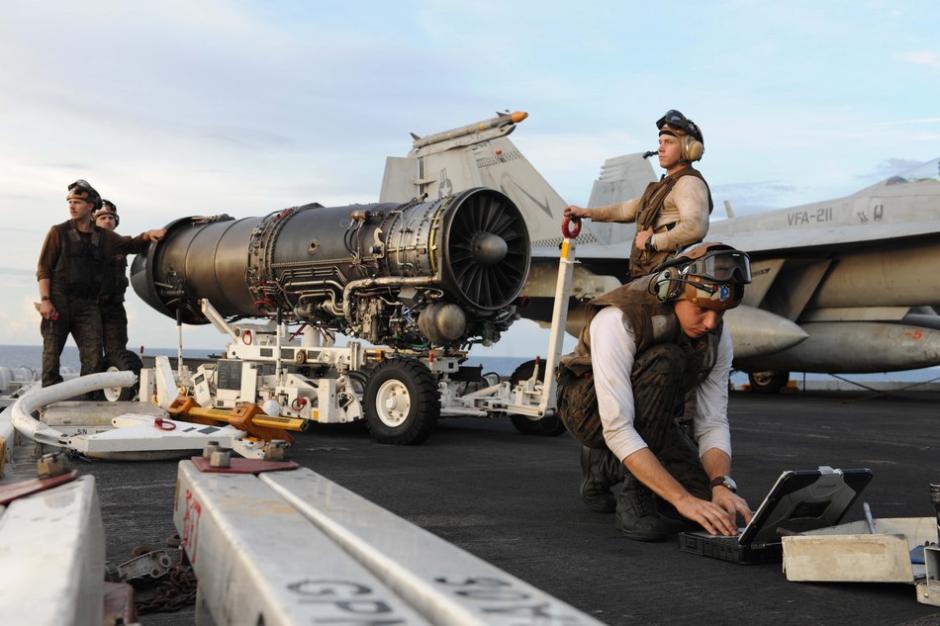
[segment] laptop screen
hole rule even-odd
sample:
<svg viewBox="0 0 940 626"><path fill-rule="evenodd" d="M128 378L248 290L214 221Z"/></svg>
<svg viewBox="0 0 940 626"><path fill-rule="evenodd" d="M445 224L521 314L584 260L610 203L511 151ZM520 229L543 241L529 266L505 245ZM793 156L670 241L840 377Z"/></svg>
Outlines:
<svg viewBox="0 0 940 626"><path fill-rule="evenodd" d="M827 467L821 467L815 470L791 470L782 473L755 513L750 522L738 539L739 543L746 545L759 545L779 542L781 531L801 532L837 524L872 478L871 469L854 469L840 470Z"/></svg>

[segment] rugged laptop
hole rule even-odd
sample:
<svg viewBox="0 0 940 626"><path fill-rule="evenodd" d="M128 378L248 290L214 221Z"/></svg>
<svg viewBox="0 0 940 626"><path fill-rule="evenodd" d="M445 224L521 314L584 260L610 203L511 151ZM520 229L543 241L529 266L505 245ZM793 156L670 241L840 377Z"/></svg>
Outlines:
<svg viewBox="0 0 940 626"><path fill-rule="evenodd" d="M736 536L715 536L703 531L681 533L678 537L682 551L743 564L778 562L782 559L781 535L794 534L837 524L872 478L871 469L853 469L841 470L823 466L815 470L796 470L783 472L753 516L751 522Z"/></svg>

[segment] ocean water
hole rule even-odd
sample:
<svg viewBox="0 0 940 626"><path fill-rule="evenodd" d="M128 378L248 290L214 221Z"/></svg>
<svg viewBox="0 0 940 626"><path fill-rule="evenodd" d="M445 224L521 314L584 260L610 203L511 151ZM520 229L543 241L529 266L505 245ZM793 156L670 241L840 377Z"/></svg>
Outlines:
<svg viewBox="0 0 940 626"><path fill-rule="evenodd" d="M910 383L923 382L940 379L940 366L915 370L885 373L842 375L846 379L863 383L870 382L901 382ZM0 366L27 367L39 371L41 364L41 347L22 345L0 345ZM481 356L471 355L464 365L475 366L482 365L484 372L494 372L506 376L510 375L516 367L533 357ZM61 357L61 366L77 371L81 368L77 348L67 344ZM176 348L148 348L145 353L149 355L161 355L176 357ZM210 350L184 349L184 356L193 357L204 357L210 354ZM747 375L739 372L733 374L732 381L736 384L747 383ZM806 374L807 380L821 380L832 379L828 374ZM790 379L798 380L802 378L802 373L793 372Z"/></svg>

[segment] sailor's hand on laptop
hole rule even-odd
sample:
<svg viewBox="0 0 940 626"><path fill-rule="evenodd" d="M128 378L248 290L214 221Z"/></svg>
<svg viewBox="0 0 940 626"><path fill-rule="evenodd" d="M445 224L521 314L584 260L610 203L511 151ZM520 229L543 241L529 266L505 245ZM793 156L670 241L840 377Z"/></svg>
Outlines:
<svg viewBox="0 0 940 626"><path fill-rule="evenodd" d="M715 503L698 498L688 494L673 504L682 516L699 524L709 533L715 535L737 535L737 527L735 515Z"/></svg>
<svg viewBox="0 0 940 626"><path fill-rule="evenodd" d="M745 524L749 524L753 514L746 501L735 493L723 486L719 486L712 489L712 502L719 506L730 515L735 522L738 514L742 516Z"/></svg>

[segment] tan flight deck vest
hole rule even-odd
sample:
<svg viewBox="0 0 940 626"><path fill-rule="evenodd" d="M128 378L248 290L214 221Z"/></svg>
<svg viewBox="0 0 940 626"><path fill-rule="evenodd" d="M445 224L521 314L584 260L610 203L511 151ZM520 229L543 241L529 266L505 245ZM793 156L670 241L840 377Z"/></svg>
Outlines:
<svg viewBox="0 0 940 626"><path fill-rule="evenodd" d="M687 356L686 376L681 385L682 398L708 376L715 364L723 325L720 321L714 332L698 339L689 338L682 330L671 303L663 303L649 291L649 277L642 277L596 298L588 303L587 321L580 334L578 342L573 352L561 357L558 372L558 413L570 433L583 444L589 447L602 449L606 447L594 387L591 357L590 323L598 312L609 305L620 309L632 332L636 346L636 359L656 344L673 343L680 347Z"/></svg>
<svg viewBox="0 0 940 626"><path fill-rule="evenodd" d="M657 219L665 204L666 198L672 190L680 178L687 176L693 176L700 179L705 185L708 192L709 204L709 215L713 209L713 203L709 187L701 173L693 167L689 166L676 173L665 177L659 181L649 183L646 188L640 200L640 205L636 218L636 228L639 232L655 226ZM659 250L652 252L632 244L630 258L630 273L634 278L648 274L667 260L675 256L677 250L671 249Z"/></svg>

